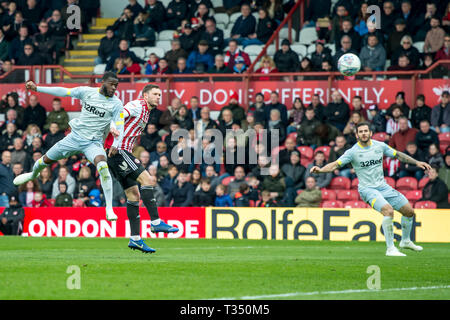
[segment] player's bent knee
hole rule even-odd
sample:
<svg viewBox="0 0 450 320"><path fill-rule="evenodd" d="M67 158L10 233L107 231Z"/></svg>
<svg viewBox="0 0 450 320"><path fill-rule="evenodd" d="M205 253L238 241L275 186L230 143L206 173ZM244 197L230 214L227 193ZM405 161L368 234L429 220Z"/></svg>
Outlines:
<svg viewBox="0 0 450 320"><path fill-rule="evenodd" d="M382 207L381 212L384 216L388 216L393 217L394 211L393 207L391 205L387 204L386 205Z"/></svg>
<svg viewBox="0 0 450 320"><path fill-rule="evenodd" d="M410 204L406 204L399 210L401 214L407 217L411 217L415 215L415 211L414 210Z"/></svg>
<svg viewBox="0 0 450 320"><path fill-rule="evenodd" d="M96 166L100 163L99 162L105 161L103 162L106 162L106 158L105 156L100 154L101 155L97 155L94 159L94 163Z"/></svg>

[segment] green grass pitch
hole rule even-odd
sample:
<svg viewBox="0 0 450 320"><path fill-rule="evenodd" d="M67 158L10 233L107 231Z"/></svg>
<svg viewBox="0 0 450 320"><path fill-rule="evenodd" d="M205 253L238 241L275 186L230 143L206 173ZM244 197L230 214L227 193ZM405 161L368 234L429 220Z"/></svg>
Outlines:
<svg viewBox="0 0 450 320"><path fill-rule="evenodd" d="M250 299L450 299L450 244L423 244L424 252L404 251L408 257L385 257L385 242L278 241L262 240L147 239L147 243L158 251L152 255L130 250L127 245L129 239L49 238L0 237L0 299L217 299L221 298ZM367 280L372 274L367 273L367 268L373 264L380 268L381 291L368 290ZM80 289L68 290L66 283L71 274L66 271L70 265L80 266Z"/></svg>

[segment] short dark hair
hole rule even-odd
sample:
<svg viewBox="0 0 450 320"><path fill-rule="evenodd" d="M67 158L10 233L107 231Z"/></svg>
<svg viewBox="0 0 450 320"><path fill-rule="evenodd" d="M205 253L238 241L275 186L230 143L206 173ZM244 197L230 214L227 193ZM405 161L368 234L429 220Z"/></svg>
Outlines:
<svg viewBox="0 0 450 320"><path fill-rule="evenodd" d="M362 101L362 97L357 95L352 98L354 99L358 99Z"/></svg>
<svg viewBox="0 0 450 320"><path fill-rule="evenodd" d="M211 184L211 179L209 178L202 178L201 180L201 184L205 183L209 185Z"/></svg>
<svg viewBox="0 0 450 320"><path fill-rule="evenodd" d="M314 111L315 113L315 111L314 107L310 106L306 108L306 111Z"/></svg>
<svg viewBox="0 0 450 320"><path fill-rule="evenodd" d="M113 72L108 71L107 73L106 71L102 78L102 81L105 81L111 78L114 79L118 80L118 79L117 75Z"/></svg>
<svg viewBox="0 0 450 320"><path fill-rule="evenodd" d="M432 169L434 169L437 173L439 171L440 167L436 164L432 164L430 165Z"/></svg>
<svg viewBox="0 0 450 320"><path fill-rule="evenodd" d="M407 147L411 145L413 145L417 147L417 144L413 141L411 141L407 143L406 146Z"/></svg>
<svg viewBox="0 0 450 320"><path fill-rule="evenodd" d="M370 131L371 131L370 126L371 125L367 122L365 121L357 124L355 129L356 131L357 132L358 132L358 128L364 126L368 126L369 130Z"/></svg>
<svg viewBox="0 0 450 320"><path fill-rule="evenodd" d="M240 183L239 190L241 193L242 193L249 189L249 187L246 183L242 183L241 185Z"/></svg>
<svg viewBox="0 0 450 320"><path fill-rule="evenodd" d="M157 85L153 84L149 84L147 85L143 88L142 93L146 93L152 90L153 89L159 89L161 88Z"/></svg>
<svg viewBox="0 0 450 320"><path fill-rule="evenodd" d="M450 92L448 91L443 91L441 95L441 97L444 96L449 96L450 94Z"/></svg>
<svg viewBox="0 0 450 320"><path fill-rule="evenodd" d="M416 100L420 100L424 102L425 102L425 96L423 94L419 94L419 96L418 94Z"/></svg>
<svg viewBox="0 0 450 320"><path fill-rule="evenodd" d="M60 102L61 104L61 99L58 97L54 98L53 101L53 102L57 101L55 102Z"/></svg>

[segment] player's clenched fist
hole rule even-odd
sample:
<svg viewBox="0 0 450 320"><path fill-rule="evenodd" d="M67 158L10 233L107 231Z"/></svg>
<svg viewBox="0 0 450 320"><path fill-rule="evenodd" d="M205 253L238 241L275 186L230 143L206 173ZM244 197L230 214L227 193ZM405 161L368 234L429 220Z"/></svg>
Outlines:
<svg viewBox="0 0 450 320"><path fill-rule="evenodd" d="M27 90L36 91L37 91L37 87L35 83L33 81L29 80L30 81L27 81L25 85Z"/></svg>
<svg viewBox="0 0 450 320"><path fill-rule="evenodd" d="M314 166L310 169L310 173L320 173L320 168L318 166Z"/></svg>

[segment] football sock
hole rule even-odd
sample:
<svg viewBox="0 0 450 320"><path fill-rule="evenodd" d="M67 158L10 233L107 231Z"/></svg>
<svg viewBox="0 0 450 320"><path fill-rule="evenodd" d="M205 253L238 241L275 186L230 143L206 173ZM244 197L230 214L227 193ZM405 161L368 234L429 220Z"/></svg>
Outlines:
<svg viewBox="0 0 450 320"><path fill-rule="evenodd" d="M156 200L154 194L154 187L152 186L142 186L141 189L141 197L146 208L150 216L152 225L156 225L159 224L159 217L158 210L156 204Z"/></svg>
<svg viewBox="0 0 450 320"><path fill-rule="evenodd" d="M404 216L403 215L401 219L402 231L402 241L410 241L410 235L414 218L414 216L408 217Z"/></svg>
<svg viewBox="0 0 450 320"><path fill-rule="evenodd" d="M393 223L393 218L388 216L383 217L382 226L386 242L387 247L389 248L393 246L394 246L394 242Z"/></svg>
<svg viewBox="0 0 450 320"><path fill-rule="evenodd" d="M96 166L100 176L101 185L104 193L106 205L107 210L108 209L112 209L112 203L113 189L112 180L108 167L107 163L104 161L100 161Z"/></svg>
<svg viewBox="0 0 450 320"><path fill-rule="evenodd" d="M129 221L130 226L131 238L133 240L139 240L140 238L140 226L139 205L139 201L127 201L127 214Z"/></svg>
<svg viewBox="0 0 450 320"><path fill-rule="evenodd" d="M46 167L49 165L45 163L43 159L44 158L43 156L35 162L32 169L33 174L33 178L36 178L41 171Z"/></svg>

